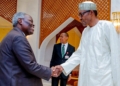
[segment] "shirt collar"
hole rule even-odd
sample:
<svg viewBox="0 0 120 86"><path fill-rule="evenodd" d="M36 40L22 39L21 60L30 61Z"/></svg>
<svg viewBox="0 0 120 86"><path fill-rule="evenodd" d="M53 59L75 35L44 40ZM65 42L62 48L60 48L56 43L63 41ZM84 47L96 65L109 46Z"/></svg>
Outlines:
<svg viewBox="0 0 120 86"><path fill-rule="evenodd" d="M22 32L24 36L26 36L24 32Z"/></svg>
<svg viewBox="0 0 120 86"><path fill-rule="evenodd" d="M62 46L65 45L65 46L68 45L68 42L64 44L62 42Z"/></svg>

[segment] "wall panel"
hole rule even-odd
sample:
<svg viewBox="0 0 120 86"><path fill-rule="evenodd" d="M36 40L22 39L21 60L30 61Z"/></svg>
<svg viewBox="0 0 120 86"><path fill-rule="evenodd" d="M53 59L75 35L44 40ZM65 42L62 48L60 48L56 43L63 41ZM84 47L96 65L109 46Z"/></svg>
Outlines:
<svg viewBox="0 0 120 86"><path fill-rule="evenodd" d="M77 20L79 21L78 10L78 5L81 1L82 2L87 0L42 0L42 10L41 14L42 12L41 20L40 25L41 23L40 34L40 45L44 39L59 26L66 20L70 17L72 17ZM110 0L89 0L95 2L97 4L98 8L98 17L99 19L110 20Z"/></svg>

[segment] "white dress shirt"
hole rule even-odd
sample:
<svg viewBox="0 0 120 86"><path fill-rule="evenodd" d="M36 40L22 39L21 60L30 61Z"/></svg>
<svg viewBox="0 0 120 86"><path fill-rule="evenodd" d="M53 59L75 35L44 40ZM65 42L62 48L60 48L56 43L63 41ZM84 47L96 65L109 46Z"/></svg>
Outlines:
<svg viewBox="0 0 120 86"><path fill-rule="evenodd" d="M64 44L62 43L61 48L62 51L62 46L64 45L65 50L65 54L66 53L68 45L68 43Z"/></svg>

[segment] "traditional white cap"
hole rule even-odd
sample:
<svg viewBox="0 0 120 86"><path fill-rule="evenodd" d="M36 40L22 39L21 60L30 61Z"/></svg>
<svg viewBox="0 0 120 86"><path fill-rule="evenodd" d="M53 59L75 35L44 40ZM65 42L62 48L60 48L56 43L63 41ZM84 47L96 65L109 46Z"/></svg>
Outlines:
<svg viewBox="0 0 120 86"><path fill-rule="evenodd" d="M79 10L97 10L97 8L96 4L90 1L86 1L79 4Z"/></svg>

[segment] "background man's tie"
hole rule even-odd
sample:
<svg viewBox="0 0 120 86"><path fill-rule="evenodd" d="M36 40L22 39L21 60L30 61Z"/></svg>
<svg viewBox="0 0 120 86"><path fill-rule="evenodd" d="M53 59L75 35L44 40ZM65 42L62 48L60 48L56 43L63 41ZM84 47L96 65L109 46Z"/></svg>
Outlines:
<svg viewBox="0 0 120 86"><path fill-rule="evenodd" d="M65 50L64 46L66 45L62 45L62 53L61 51L62 55L62 59L64 57L65 51Z"/></svg>

